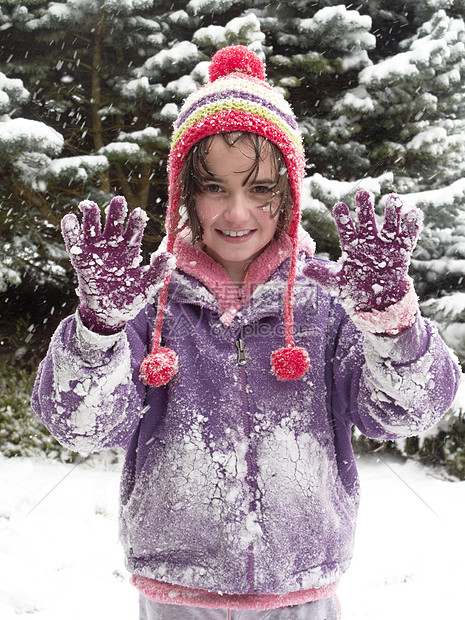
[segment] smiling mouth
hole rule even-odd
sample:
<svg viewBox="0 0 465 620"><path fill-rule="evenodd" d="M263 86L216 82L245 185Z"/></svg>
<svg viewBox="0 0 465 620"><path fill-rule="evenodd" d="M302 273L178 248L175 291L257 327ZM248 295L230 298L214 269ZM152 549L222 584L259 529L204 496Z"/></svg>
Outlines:
<svg viewBox="0 0 465 620"><path fill-rule="evenodd" d="M223 230L218 231L223 235L225 236L232 237L242 237L249 234L254 231L250 230L235 231Z"/></svg>

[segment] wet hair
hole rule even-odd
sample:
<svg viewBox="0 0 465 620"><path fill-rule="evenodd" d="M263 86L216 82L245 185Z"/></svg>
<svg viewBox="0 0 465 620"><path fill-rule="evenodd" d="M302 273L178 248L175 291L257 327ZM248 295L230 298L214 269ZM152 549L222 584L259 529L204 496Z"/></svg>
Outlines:
<svg viewBox="0 0 465 620"><path fill-rule="evenodd" d="M252 147L254 156L245 182L253 181L257 178L260 163L270 154L272 161L272 166L275 176L275 184L270 204L277 200L276 207L270 216L278 218L275 236L277 237L287 230L292 217L293 203L285 160L279 148L272 142L258 134L247 132L226 132L205 137L195 144L190 150L182 167L178 181L181 187L181 203L186 210L187 216L193 239L201 241L202 235L202 230L196 211L196 196L203 190L205 179L212 174L208 169L206 160L213 140L216 135L221 135L229 147L234 147L242 141Z"/></svg>

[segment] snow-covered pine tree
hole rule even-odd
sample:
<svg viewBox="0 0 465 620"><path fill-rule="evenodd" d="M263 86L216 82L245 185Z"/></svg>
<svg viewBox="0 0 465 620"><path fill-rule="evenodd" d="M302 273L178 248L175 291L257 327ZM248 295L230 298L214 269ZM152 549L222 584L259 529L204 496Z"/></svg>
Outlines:
<svg viewBox="0 0 465 620"><path fill-rule="evenodd" d="M0 267L0 291L4 291L11 285L18 285L26 269L33 270L39 278L44 266L41 260L41 248L43 241L32 224L36 215L34 203L29 210L24 210L22 196L33 192L36 186L38 176L62 150L64 137L43 122L22 117L20 111L30 98L30 94L20 79L8 77L0 71L0 236L1 240Z"/></svg>
<svg viewBox="0 0 465 620"><path fill-rule="evenodd" d="M72 0L57 2L38 0L25 0L19 3L5 2L2 8L3 32L0 47L0 68L22 79L25 85L33 94L28 106L28 117L39 119L63 135L65 141L61 159L56 158L36 175L30 192L23 191L24 211L34 202L39 203L42 219L36 223L42 232L53 226L60 244L58 226L61 216L81 199L90 198L104 205L114 193L124 193L130 205L146 207L152 198L150 191L163 175L157 171L167 152L167 138L154 126L151 118L152 108L141 109L133 102L122 102L120 94L122 86L134 67L143 61L147 54L155 52L166 43L154 10L160 3L153 0L110 1L100 0L91 3L83 0ZM159 216L158 233L162 225Z"/></svg>
<svg viewBox="0 0 465 620"><path fill-rule="evenodd" d="M128 133L147 127L148 123L140 118L140 111L128 105L123 111L119 106L119 85L134 66L143 61L144 54L157 50L159 27L153 16L154 0L106 1L65 0L56 2L45 0L24 0L20 2L5 0L0 6L0 70L11 79L21 79L30 96L21 108L13 106L10 116L28 118L27 122L40 121L53 135L62 136L61 153L47 151L43 142L28 159L22 175L14 174L2 164L1 225L7 239L14 239L15 286L8 289L0 301L5 302L1 326L3 344L11 344L3 350L15 350L30 358L41 355L40 349L47 340L46 334L62 316L75 306L75 279L61 239L59 224L62 216L85 198L93 199L103 206L114 193L126 193L132 206L147 204L147 186L152 182L146 165L160 158L160 150L167 143L157 135L143 136L114 147L109 146L124 130ZM12 141L6 147L7 161L11 162L15 146ZM24 331L24 324L14 326L23 316L29 331ZM27 315L34 315L34 323L28 324Z"/></svg>

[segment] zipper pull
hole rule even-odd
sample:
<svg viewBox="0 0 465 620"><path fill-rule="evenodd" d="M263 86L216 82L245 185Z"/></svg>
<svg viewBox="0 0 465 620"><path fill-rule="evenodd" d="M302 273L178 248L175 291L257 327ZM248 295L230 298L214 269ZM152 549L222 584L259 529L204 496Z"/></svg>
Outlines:
<svg viewBox="0 0 465 620"><path fill-rule="evenodd" d="M245 344L243 340L239 337L236 341L236 345L238 352L237 361L238 365L246 365L247 362L245 352Z"/></svg>

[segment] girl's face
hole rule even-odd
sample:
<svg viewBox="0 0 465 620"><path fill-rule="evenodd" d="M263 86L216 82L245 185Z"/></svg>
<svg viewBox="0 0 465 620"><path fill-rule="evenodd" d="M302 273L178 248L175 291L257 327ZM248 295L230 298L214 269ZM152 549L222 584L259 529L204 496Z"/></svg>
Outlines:
<svg viewBox="0 0 465 620"><path fill-rule="evenodd" d="M276 173L270 153L265 150L264 155L256 171L251 174L251 169L255 160L255 153L252 146L246 142L240 141L231 146L219 135L215 135L212 141L205 161L208 172L202 177L201 189L196 196L196 211L202 231L202 240L206 247L206 252L227 270L232 280L237 283L242 282L248 265L256 258L275 235L278 216L272 217L276 210L277 200L274 194L276 183Z"/></svg>

